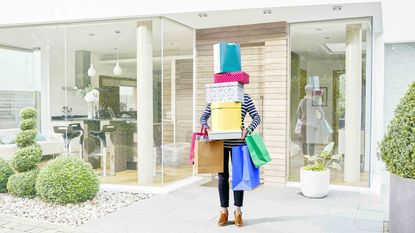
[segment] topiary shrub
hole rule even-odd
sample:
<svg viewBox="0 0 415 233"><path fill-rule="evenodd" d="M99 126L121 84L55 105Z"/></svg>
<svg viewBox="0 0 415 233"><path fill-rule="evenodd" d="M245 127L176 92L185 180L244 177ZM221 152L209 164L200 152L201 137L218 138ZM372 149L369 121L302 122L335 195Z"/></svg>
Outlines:
<svg viewBox="0 0 415 233"><path fill-rule="evenodd" d="M14 196L21 197L27 197L31 198L35 197L36 193L36 191L35 187L37 178L39 171L38 169L34 169L27 172L19 173L14 174L10 176L7 185L7 189L9 193L10 194Z"/></svg>
<svg viewBox="0 0 415 233"><path fill-rule="evenodd" d="M20 172L25 172L30 170L36 168L36 164L41 161L42 155L42 149L39 145L35 144L32 145L27 147L26 147L18 149L15 154L11 162L12 167L17 171Z"/></svg>
<svg viewBox="0 0 415 233"><path fill-rule="evenodd" d="M47 165L41 170L36 183L36 190L39 197L45 201L59 204L76 203L83 202L94 198L99 190L99 181L97 176L92 169L91 165L78 158L70 157L59 157L50 161L49 161Z"/></svg>
<svg viewBox="0 0 415 233"><path fill-rule="evenodd" d="M35 130L26 130L18 133L16 137L16 145L20 148L29 146L35 143L36 135L37 137L37 131Z"/></svg>
<svg viewBox="0 0 415 233"><path fill-rule="evenodd" d="M11 163L12 167L18 172L20 172L9 177L7 184L7 190L12 195L20 197L33 197L36 195L36 191L35 187L38 173L37 164L41 159L42 154L42 150L35 140L37 135L36 124L37 111L33 108L25 108L20 111L21 120L20 127L22 131L17 134L16 140L16 144L18 148Z"/></svg>
<svg viewBox="0 0 415 233"><path fill-rule="evenodd" d="M23 120L28 119L36 119L37 115L37 112L35 108L31 107L25 107L27 108L23 108L20 112L20 116Z"/></svg>
<svg viewBox="0 0 415 233"><path fill-rule="evenodd" d="M10 176L14 174L14 172L8 162L2 159L0 159L0 193L8 192L7 191L7 183L9 179Z"/></svg>
<svg viewBox="0 0 415 233"><path fill-rule="evenodd" d="M35 118L31 118L33 119L26 119L21 121L19 125L19 128L22 130L31 130L36 129L36 125L37 123Z"/></svg>
<svg viewBox="0 0 415 233"><path fill-rule="evenodd" d="M395 115L390 124L384 137L379 146L382 160L384 161L389 171L397 175L402 177L415 179L415 82L410 85L410 86L408 91L400 101L395 111Z"/></svg>

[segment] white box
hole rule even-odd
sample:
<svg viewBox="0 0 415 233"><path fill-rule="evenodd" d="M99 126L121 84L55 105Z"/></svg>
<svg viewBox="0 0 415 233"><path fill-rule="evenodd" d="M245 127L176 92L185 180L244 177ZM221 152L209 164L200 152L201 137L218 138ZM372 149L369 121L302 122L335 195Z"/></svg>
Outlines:
<svg viewBox="0 0 415 233"><path fill-rule="evenodd" d="M207 103L220 102L239 102L243 103L244 97L244 85L238 82L226 82L224 83L206 84L206 97Z"/></svg>
<svg viewBox="0 0 415 233"><path fill-rule="evenodd" d="M209 140L219 140L236 139L241 139L242 135L242 131L240 130L233 130L231 131L212 131L208 133L208 136Z"/></svg>

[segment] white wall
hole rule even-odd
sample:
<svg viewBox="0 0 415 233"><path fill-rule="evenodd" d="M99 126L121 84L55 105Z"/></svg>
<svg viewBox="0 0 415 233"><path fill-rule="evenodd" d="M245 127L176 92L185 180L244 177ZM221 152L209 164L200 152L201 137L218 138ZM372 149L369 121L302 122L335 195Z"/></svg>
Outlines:
<svg viewBox="0 0 415 233"><path fill-rule="evenodd" d="M87 111L87 107L85 103L82 98L76 95L76 91L72 90L64 90L63 87L75 87L75 51L67 51L66 60L64 54L64 49L55 47L50 49L49 70L50 74L49 78L50 96L50 112L51 116L61 116L62 114L61 110L64 105L68 106L72 108L72 114L81 114L86 115ZM65 74L65 60L66 62L66 77Z"/></svg>
<svg viewBox="0 0 415 233"><path fill-rule="evenodd" d="M384 128L385 130L393 116L397 105L408 89L410 83L415 82L415 43L408 43L406 44L390 44L385 46L385 58L384 103Z"/></svg>

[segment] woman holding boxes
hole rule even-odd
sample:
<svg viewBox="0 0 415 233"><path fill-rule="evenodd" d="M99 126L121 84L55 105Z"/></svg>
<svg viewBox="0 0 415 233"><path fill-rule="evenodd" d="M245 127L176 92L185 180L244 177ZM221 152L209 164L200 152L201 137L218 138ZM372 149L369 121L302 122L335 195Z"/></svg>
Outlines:
<svg viewBox="0 0 415 233"><path fill-rule="evenodd" d="M243 93L243 84L249 83L249 76L245 73L241 71L239 44L231 43L220 43L214 45L215 83L207 85L208 90L207 95L208 103L200 119L201 126L209 131L209 138L214 135L224 135L224 138L218 140L224 140L224 167L223 172L218 173L218 187L221 209L218 224L221 226L227 225L228 221L229 193L229 158L232 152L232 147L237 146L245 145L245 138L248 132L244 125L244 120L247 113L251 116L252 122L248 127L250 131L254 131L256 127L260 124L261 119L251 98L248 94ZM235 217L235 225L242 226L243 224L241 208L243 205L244 190L233 190L234 200L234 204L236 208L234 213ZM207 122L211 115L213 128L210 127ZM239 134L235 134L229 133L230 132L239 131ZM234 129L228 129L229 125L233 125ZM234 116L229 117L230 113ZM237 139L234 135L238 135Z"/></svg>
<svg viewBox="0 0 415 233"><path fill-rule="evenodd" d="M229 156L231 156L232 150L232 146L236 146L245 144L245 139L247 132L243 122L247 112L252 119L252 123L248 127L252 132L260 124L261 120L259 115L253 102L251 98L248 94L244 94L244 101L242 104L241 112L242 126L243 126L242 137L241 139L225 140L224 143L224 173L218 173L218 188L220 200L220 204L222 209L220 215L218 223L221 226L227 225L228 220L229 192ZM243 206L243 202L244 190L238 190L233 192L234 196L234 204L237 210L234 212L235 218L235 225L239 226L243 225L241 207ZM211 111L210 104L208 104L205 109L203 114L201 117L200 122L203 127L210 131L210 127L208 126L207 121L211 115Z"/></svg>

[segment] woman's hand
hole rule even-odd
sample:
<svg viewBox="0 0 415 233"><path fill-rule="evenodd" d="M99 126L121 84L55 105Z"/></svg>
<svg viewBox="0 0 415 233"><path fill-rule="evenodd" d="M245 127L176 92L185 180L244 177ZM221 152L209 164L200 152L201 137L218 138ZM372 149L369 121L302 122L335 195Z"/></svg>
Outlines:
<svg viewBox="0 0 415 233"><path fill-rule="evenodd" d="M248 131L247 130L246 128L243 128L242 134L242 138L240 139L244 140L246 136Z"/></svg>

